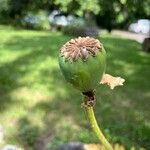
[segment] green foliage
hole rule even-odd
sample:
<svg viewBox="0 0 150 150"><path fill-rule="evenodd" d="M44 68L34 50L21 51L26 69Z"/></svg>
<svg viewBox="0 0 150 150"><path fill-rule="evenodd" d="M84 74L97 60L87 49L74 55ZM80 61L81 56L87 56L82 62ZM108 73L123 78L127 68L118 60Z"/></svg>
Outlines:
<svg viewBox="0 0 150 150"><path fill-rule="evenodd" d="M99 0L101 1L95 0L89 0L85 2L84 0L75 0L77 1L71 0L63 1L59 0L55 0L55 4L59 6L59 9L65 12L75 14L77 15L86 17L87 12L89 12L96 15L98 25L105 28L109 30L110 31L115 27L122 27L120 28L126 27L129 23L141 18L150 18L150 11L149 7L150 5L150 1L148 0L143 1L141 6L141 1L139 0L134 0L136 1L130 0L105 0Z"/></svg>
<svg viewBox="0 0 150 150"><path fill-rule="evenodd" d="M113 27L121 28L125 27L130 23L138 19L145 18L150 18L150 11L149 7L150 5L150 1L148 0L144 0L141 5L141 0L106 0L86 0L86 2L83 0L38 0L34 1L26 0L1 0L0 3L0 23L10 23L14 24L19 22L16 22L23 16L28 14L28 12L37 12L40 10L42 10L50 12L53 10L60 10L62 13L71 14L87 18L87 14L91 14L95 16L96 16L98 25L105 28L107 28L110 32Z"/></svg>
<svg viewBox="0 0 150 150"><path fill-rule="evenodd" d="M76 26L72 25L74 26L69 25L65 27L64 27L62 31L63 31L64 34L68 35L77 36L75 37L80 36L87 36L96 37L98 35L98 31L99 31L97 26L92 27L90 26L91 27L87 26Z"/></svg>
<svg viewBox="0 0 150 150"><path fill-rule="evenodd" d="M32 126L31 120L30 122L27 118L23 118L19 121L18 125L19 123L18 130L18 141L20 141L23 146L33 148L35 143L37 140L37 139L39 132L39 128L37 126L33 125Z"/></svg>
<svg viewBox="0 0 150 150"><path fill-rule="evenodd" d="M45 142L45 145L49 147L54 146L56 147L67 142L74 141L80 141L86 143L97 143L97 139L93 135L92 131L90 130L84 113L81 108L82 98L78 91L76 91L69 85L66 82L61 75L58 64L58 49L72 37L65 36L57 32L49 32L20 30L12 29L12 27L8 27L0 26L0 40L1 42L0 49L0 124L4 127L5 133L5 143L12 143L17 144L27 149L36 145L38 139L40 143ZM128 147L134 146L137 147L144 147L149 149L150 145L149 141L150 127L150 113L149 109L150 89L149 79L150 71L150 55L142 51L141 45L134 41L112 36L109 34L102 34L100 39L104 45L108 55L106 72L116 76L121 76L126 80L125 85L112 90L104 86L100 86L97 91L97 100L95 108L97 117L102 126L102 130L111 143L120 143ZM21 135L20 141L18 140L19 136L17 135Z"/></svg>
<svg viewBox="0 0 150 150"><path fill-rule="evenodd" d="M8 0L1 0L0 3L0 23L6 23L8 18L8 12L9 8L8 4Z"/></svg>
<svg viewBox="0 0 150 150"><path fill-rule="evenodd" d="M41 29L45 30L43 29L48 29L46 30L50 29L50 25L48 21L48 17L46 13L47 12L41 11L35 13L31 12L30 12L26 15L24 17L21 21L21 23L24 28L31 29L41 30Z"/></svg>
<svg viewBox="0 0 150 150"><path fill-rule="evenodd" d="M57 5L60 5L61 10L65 12L69 12L67 11L71 12L72 10L69 9L70 5L73 6L75 5L75 3L76 1L76 4L78 7L70 7L73 8L73 12L78 15L81 16L83 16L85 12L94 12L92 13L97 14L99 12L100 8L98 4L98 0L87 0L86 2L83 0L77 0L74 2L73 0L66 0L64 1L60 0L56 0L53 2Z"/></svg>
<svg viewBox="0 0 150 150"><path fill-rule="evenodd" d="M98 36L99 29L98 28L95 22L91 21L92 22L89 22L81 18L76 18L78 19L75 19L68 25L64 27L63 26L62 32L67 35L76 36L76 37L79 36L89 36L94 37Z"/></svg>
<svg viewBox="0 0 150 150"><path fill-rule="evenodd" d="M1 0L0 3L0 12L3 11L7 11L8 9L8 0Z"/></svg>

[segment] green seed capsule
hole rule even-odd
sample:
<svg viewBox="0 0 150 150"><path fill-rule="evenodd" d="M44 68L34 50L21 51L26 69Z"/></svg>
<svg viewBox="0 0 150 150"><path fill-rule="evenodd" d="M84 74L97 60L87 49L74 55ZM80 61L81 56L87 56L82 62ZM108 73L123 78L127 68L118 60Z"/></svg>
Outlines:
<svg viewBox="0 0 150 150"><path fill-rule="evenodd" d="M99 82L105 70L106 62L106 53L104 49L102 44L97 40L93 38L87 37L78 37L80 38L73 39L68 42L62 47L60 51L59 62L60 68L66 80L70 83L76 88L82 92L87 92L95 89Z"/></svg>

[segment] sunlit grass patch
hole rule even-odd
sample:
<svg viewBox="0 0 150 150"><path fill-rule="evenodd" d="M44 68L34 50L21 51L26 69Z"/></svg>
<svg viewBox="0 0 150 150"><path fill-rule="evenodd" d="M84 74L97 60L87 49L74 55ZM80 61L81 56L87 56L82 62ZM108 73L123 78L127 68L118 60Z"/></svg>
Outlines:
<svg viewBox="0 0 150 150"><path fill-rule="evenodd" d="M0 26L0 111L0 124L5 128L5 143L14 143L22 147L34 149L39 141L44 142L46 147L56 147L67 142L74 141L78 141L86 143L97 143L97 140L89 128L88 124L86 121L85 116L81 107L82 99L81 95L65 82L59 70L58 62L57 58L59 49L67 40L71 38L63 35L61 33L37 31L17 30L10 27ZM126 79L124 87L117 88L112 91L108 88L104 86L99 86L97 93L96 115L98 119L98 122L101 122L103 131L108 138L113 143L120 143L128 147L132 146L149 148L150 122L149 102L150 96L150 86L149 82L150 70L150 55L141 51L141 46L137 42L108 35L103 35L99 38L103 43L108 55L106 72L116 76L119 75Z"/></svg>

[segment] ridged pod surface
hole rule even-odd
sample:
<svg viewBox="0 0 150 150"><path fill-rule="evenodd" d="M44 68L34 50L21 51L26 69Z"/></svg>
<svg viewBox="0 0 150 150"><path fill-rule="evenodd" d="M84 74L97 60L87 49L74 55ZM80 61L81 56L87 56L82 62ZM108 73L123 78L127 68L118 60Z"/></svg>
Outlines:
<svg viewBox="0 0 150 150"><path fill-rule="evenodd" d="M104 48L100 41L96 39L88 37L80 37L73 39L68 42L61 47L59 57L59 62L60 68L66 80L70 83L76 88L82 92L87 92L95 89L99 82L105 70L106 62L106 53Z"/></svg>

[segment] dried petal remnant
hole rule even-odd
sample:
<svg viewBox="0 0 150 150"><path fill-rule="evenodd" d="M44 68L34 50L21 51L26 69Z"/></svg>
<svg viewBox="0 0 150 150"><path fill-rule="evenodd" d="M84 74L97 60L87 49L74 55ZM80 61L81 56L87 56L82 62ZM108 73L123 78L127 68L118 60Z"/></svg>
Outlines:
<svg viewBox="0 0 150 150"><path fill-rule="evenodd" d="M102 46L102 45L99 40L93 38L87 37L77 37L79 38L71 39L70 41L63 45L63 46L60 51L60 56L61 56L67 59L72 60L77 60L79 58L83 59L87 59L89 55L95 56L97 52L101 50Z"/></svg>
<svg viewBox="0 0 150 150"><path fill-rule="evenodd" d="M111 88L109 89L114 89L114 87L118 86L122 86L125 81L123 78L119 77L113 77L113 76L108 74L104 74L100 83L101 84L106 84Z"/></svg>

